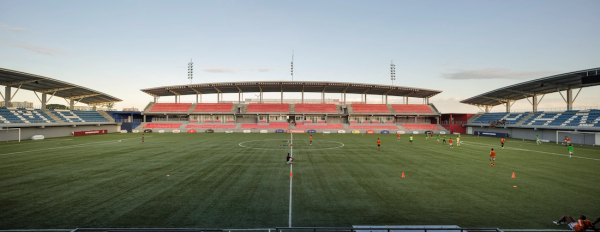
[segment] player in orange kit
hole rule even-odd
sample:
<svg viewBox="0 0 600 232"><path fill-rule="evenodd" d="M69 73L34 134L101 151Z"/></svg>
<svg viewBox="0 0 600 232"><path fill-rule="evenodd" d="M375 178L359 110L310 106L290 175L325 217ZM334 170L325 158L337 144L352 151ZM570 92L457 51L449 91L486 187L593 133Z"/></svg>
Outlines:
<svg viewBox="0 0 600 232"><path fill-rule="evenodd" d="M501 138L501 147L504 148L505 140L505 138Z"/></svg>
<svg viewBox="0 0 600 232"><path fill-rule="evenodd" d="M449 138L449 142L450 148L453 148L453 142L452 138Z"/></svg>
<svg viewBox="0 0 600 232"><path fill-rule="evenodd" d="M565 215L558 220L553 222L554 224L559 225L563 224L567 222L570 228L578 232L584 232L589 228L593 228L595 231L599 231L595 228L595 224L586 219L587 218L583 215L579 216L579 220L575 220L572 216L568 215ZM595 220L597 223L600 219L600 217Z"/></svg>
<svg viewBox="0 0 600 232"><path fill-rule="evenodd" d="M495 159L496 153L492 147L490 154L490 160L491 166L495 166Z"/></svg>
<svg viewBox="0 0 600 232"><path fill-rule="evenodd" d="M378 137L377 143L379 151L380 149L381 142L379 138Z"/></svg>
<svg viewBox="0 0 600 232"><path fill-rule="evenodd" d="M397 134L397 140L398 142L400 138L400 134Z"/></svg>

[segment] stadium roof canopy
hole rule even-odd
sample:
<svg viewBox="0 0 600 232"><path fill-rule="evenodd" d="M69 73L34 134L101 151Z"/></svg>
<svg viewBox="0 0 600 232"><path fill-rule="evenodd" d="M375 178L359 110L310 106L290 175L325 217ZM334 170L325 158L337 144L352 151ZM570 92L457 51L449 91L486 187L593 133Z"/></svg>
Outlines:
<svg viewBox="0 0 600 232"><path fill-rule="evenodd" d="M418 88L388 85L365 84L361 83L331 82L309 81L256 81L252 82L235 82L209 83L182 85L168 86L144 89L140 90L155 97L183 95L208 94L223 93L258 92L307 92L330 93L367 94L423 98L430 98L442 92L442 91Z"/></svg>
<svg viewBox="0 0 600 232"><path fill-rule="evenodd" d="M18 88L13 94L20 89L30 90L38 93L47 94L67 99L72 99L79 102L90 105L93 105L112 102L119 102L123 100L101 92L80 86L62 81L46 77L8 69L0 68L0 85L9 86L14 88ZM10 96L3 96L3 98L13 98Z"/></svg>
<svg viewBox="0 0 600 232"><path fill-rule="evenodd" d="M541 95L580 88L600 85L600 68L595 68L578 71L551 76L524 82L518 84L512 85L494 90L460 101L462 103L480 106L494 106L539 95Z"/></svg>

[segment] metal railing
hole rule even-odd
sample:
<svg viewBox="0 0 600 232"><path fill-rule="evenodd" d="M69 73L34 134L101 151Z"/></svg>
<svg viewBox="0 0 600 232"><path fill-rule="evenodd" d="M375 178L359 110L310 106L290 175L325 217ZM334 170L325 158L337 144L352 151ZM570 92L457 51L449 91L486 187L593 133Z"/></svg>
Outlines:
<svg viewBox="0 0 600 232"><path fill-rule="evenodd" d="M551 108L540 108L536 109L539 111L552 112L562 112L567 111L567 107L555 107ZM600 106L583 106L579 107L573 107L572 110L583 110L600 109ZM511 108L510 113L516 113L531 112L533 111L532 107L527 109L512 109ZM496 110L490 110L490 113L499 113L506 112L505 108L500 108Z"/></svg>
<svg viewBox="0 0 600 232"><path fill-rule="evenodd" d="M224 229L202 228L78 228L71 231L72 232L80 232L78 231L85 232L97 231L114 232L196 232L209 231L222 232L223 230Z"/></svg>
<svg viewBox="0 0 600 232"><path fill-rule="evenodd" d="M352 232L371 231L383 231L392 232L396 230L400 230L405 231L410 230L427 232L428 231L458 231L462 232L469 231L491 231L502 232L502 230L495 228L431 228L427 227L419 228L398 228L394 227L376 228L365 228L343 227L276 227L274 232L279 232L285 230L297 230L317 232L318 231L348 231Z"/></svg>

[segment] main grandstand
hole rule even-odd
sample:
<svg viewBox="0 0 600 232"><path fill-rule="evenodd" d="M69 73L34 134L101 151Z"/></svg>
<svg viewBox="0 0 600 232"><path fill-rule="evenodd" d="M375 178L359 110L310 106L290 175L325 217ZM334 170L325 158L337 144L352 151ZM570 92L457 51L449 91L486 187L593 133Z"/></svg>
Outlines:
<svg viewBox="0 0 600 232"><path fill-rule="evenodd" d="M97 106L107 103L123 101L113 96L95 90L47 77L6 69L0 68L0 84L5 85L5 92L1 95L4 104L0 109L0 129L10 129L19 128L20 135L13 130L0 134L0 141L23 139L30 139L35 135L42 135L47 138L73 135L75 131L106 130L107 133L120 131L119 124L111 117L102 110L97 110ZM40 102L41 107L13 107L12 102L20 89L32 91ZM69 106L67 110L47 109L47 103L54 97L63 98ZM75 110L75 103L83 103L89 106L89 110Z"/></svg>
<svg viewBox="0 0 600 232"><path fill-rule="evenodd" d="M293 130L297 132L362 133L421 133L428 131L445 133L447 131L440 124L440 113L433 104L429 103L429 99L442 91L400 86L336 82L274 81L263 81L261 82L243 82L209 83L170 86L142 89L142 91L154 97L154 101L149 103L143 111L144 121L136 130L150 130L200 132L210 129L217 132L273 132L285 130ZM217 94L218 103L203 103L201 99L203 94ZM259 98L257 102L242 99L242 93L259 92ZM367 95L381 95L381 104L366 104ZM284 99L283 92L302 92L301 99ZM265 92L281 92L281 98L276 100L262 98ZM361 94L361 102L346 102L346 94ZM196 103L184 103L180 101L182 95L196 95ZM222 94L238 94L238 101L223 101ZM321 93L321 99L304 99L304 93ZM340 100L325 99L325 93L340 93ZM390 104L388 97L402 97L402 104ZM408 98L422 98L423 104L408 104ZM159 103L158 99L172 96L175 101L168 103Z"/></svg>
<svg viewBox="0 0 600 232"><path fill-rule="evenodd" d="M481 94L461 101L463 103L479 107L485 111L474 116L464 125L468 134L479 134L488 132L506 134L515 138L532 139L539 135L541 139L549 141L560 142L565 135L569 136L574 143L581 144L595 145L600 144L600 109L595 107L580 109L574 109L573 104L583 88L600 85L600 68L593 68L584 70L561 74L533 80L505 87ZM545 95L558 92L566 103L566 111L538 111L538 105L543 99ZM532 106L532 110L524 112L511 112L511 107L516 101L527 99ZM501 105L505 107L505 112L489 112L493 107ZM565 91L564 96L560 91ZM577 93L573 95L575 89Z"/></svg>

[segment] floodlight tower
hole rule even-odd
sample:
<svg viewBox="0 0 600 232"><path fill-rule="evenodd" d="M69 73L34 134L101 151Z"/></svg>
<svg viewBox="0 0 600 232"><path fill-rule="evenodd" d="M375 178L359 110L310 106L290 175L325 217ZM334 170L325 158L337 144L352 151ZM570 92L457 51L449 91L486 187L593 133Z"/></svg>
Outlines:
<svg viewBox="0 0 600 232"><path fill-rule="evenodd" d="M292 80L293 82L293 63L294 53L294 49L292 55L291 70L291 74Z"/></svg>
<svg viewBox="0 0 600 232"><path fill-rule="evenodd" d="M190 80L190 84L192 84L193 74L193 65L192 58L188 64L188 79Z"/></svg>
<svg viewBox="0 0 600 232"><path fill-rule="evenodd" d="M396 81L395 68L395 64L393 64L393 59L390 66L391 76L392 84L392 86L395 79Z"/></svg>

